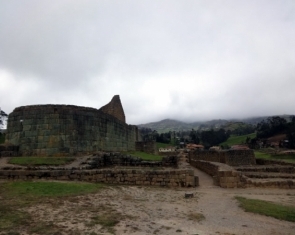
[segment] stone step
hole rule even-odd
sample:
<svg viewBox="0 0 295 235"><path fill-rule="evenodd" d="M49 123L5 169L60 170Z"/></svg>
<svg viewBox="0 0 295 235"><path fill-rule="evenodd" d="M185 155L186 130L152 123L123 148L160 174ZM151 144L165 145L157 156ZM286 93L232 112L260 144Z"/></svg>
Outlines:
<svg viewBox="0 0 295 235"><path fill-rule="evenodd" d="M258 178L262 179L264 178L269 179L274 178L291 179L295 179L295 174L282 173L274 172L268 173L270 172L243 172L243 176L244 175L250 178Z"/></svg>
<svg viewBox="0 0 295 235"><path fill-rule="evenodd" d="M295 167L293 166L271 165L257 165L253 166L244 166L236 167L234 168L238 171L245 172L278 172L282 173L295 174Z"/></svg>

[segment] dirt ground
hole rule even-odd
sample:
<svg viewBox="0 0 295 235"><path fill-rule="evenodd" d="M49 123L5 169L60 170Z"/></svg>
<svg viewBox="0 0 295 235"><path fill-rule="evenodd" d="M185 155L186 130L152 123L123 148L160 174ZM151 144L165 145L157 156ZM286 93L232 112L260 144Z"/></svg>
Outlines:
<svg viewBox="0 0 295 235"><path fill-rule="evenodd" d="M167 235L175 234L206 235L213 234L222 235L244 234L261 235L270 234L295 235L295 223L276 219L243 211L234 197L239 196L277 202L287 205L295 206L295 190L255 188L239 189L224 189L214 185L211 177L195 168L195 175L199 175L200 186L195 188L169 188L137 186L124 186L120 185L108 186L97 193L65 199L49 199L43 203L33 206L27 209L32 216L36 226L42 225L39 230L37 229L35 234L87 234L91 235L100 234L124 234L129 235L160 234ZM184 197L185 193L193 193L193 197L189 198ZM112 227L112 222L117 225ZM22 234L28 234L24 230ZM191 167L185 165L181 167Z"/></svg>
<svg viewBox="0 0 295 235"><path fill-rule="evenodd" d="M295 205L295 190L269 189L247 188L249 189L223 189L217 186L213 186L211 177L200 171L196 171L200 178L200 186L196 188L167 188L151 187L129 186L110 186L98 193L85 196L80 196L67 201L59 202L58 205L49 201L29 209L30 213L37 219L43 221L50 221L64 234L159 234L167 235L174 234L197 234L201 235L216 234L274 234L295 235L295 223L279 220L269 217L246 212L241 209L234 197L238 195L246 197L278 202L288 205ZM96 223L95 222L95 215L102 215L106 217L110 216L115 217L120 221L113 229L107 229ZM185 193L192 193L195 195L191 198L184 198Z"/></svg>

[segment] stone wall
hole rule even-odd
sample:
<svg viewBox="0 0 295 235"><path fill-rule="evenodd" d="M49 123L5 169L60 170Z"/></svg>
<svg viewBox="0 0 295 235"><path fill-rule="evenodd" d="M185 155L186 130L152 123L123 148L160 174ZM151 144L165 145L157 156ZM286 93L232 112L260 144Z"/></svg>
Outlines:
<svg viewBox="0 0 295 235"><path fill-rule="evenodd" d="M197 160L201 160L213 162L218 162L227 164L231 166L246 165L252 165L256 163L255 160L254 150L228 150L220 151L196 150L194 151L190 151L189 154L189 159Z"/></svg>
<svg viewBox="0 0 295 235"><path fill-rule="evenodd" d="M169 156L163 157L161 161L146 161L141 159L141 158L128 155L126 155L119 153L98 153L88 158L87 164L92 168L112 167L113 166L130 166L135 167L133 166L148 167L178 167L178 157L176 156Z"/></svg>
<svg viewBox="0 0 295 235"><path fill-rule="evenodd" d="M198 186L198 178L194 174L194 170L159 170L125 169L99 169L95 170L0 170L0 179L11 180L34 180L38 179L59 180L64 180L68 181L71 180L78 181L97 182L113 184L143 185L165 186L180 187Z"/></svg>
<svg viewBox="0 0 295 235"><path fill-rule="evenodd" d="M106 151L124 151L135 150L135 143L138 137L138 130L136 126L128 125L115 117L93 108L81 107L69 105L35 105L31 106L25 106L16 108L9 116L6 138L6 142L19 147L19 155L36 155L40 156L45 155L71 155L91 153L103 150Z"/></svg>
<svg viewBox="0 0 295 235"><path fill-rule="evenodd" d="M0 147L0 157L6 157L13 156L17 156L19 149L19 147L18 146L10 145L1 144Z"/></svg>
<svg viewBox="0 0 295 235"><path fill-rule="evenodd" d="M195 167L205 172L213 177L214 184L223 188L231 188L244 187L243 183L241 181L241 173L237 171L231 167L227 165L222 163L212 162L200 160L191 160L190 164Z"/></svg>

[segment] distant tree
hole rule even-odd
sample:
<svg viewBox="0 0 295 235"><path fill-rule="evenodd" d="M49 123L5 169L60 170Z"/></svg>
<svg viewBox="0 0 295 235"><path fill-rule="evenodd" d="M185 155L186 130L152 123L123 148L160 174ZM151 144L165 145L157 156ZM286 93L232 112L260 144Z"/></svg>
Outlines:
<svg viewBox="0 0 295 235"><path fill-rule="evenodd" d="M257 125L257 129L256 127L257 133L257 137L260 138L267 138L276 134L280 134L281 133L286 132L286 131L288 127L286 119L282 118L278 116L273 116L275 117L270 117L266 119L268 120L263 120L259 123Z"/></svg>
<svg viewBox="0 0 295 235"><path fill-rule="evenodd" d="M229 132L228 132L221 128L221 129L215 131L212 129L208 131L205 131L201 132L201 138L202 142L206 149L212 146L217 145L225 141L229 138L230 135Z"/></svg>
<svg viewBox="0 0 295 235"><path fill-rule="evenodd" d="M289 122L289 127L287 133L288 147L294 149L295 147L295 116L293 116L290 123Z"/></svg>
<svg viewBox="0 0 295 235"><path fill-rule="evenodd" d="M197 144L201 143L200 142L200 138L198 137L198 133L193 129L192 129L189 135L192 143Z"/></svg>

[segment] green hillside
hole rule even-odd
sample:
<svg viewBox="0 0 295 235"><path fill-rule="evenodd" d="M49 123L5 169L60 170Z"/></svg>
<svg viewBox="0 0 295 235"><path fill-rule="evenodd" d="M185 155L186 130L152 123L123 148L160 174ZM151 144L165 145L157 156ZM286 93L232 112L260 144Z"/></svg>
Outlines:
<svg viewBox="0 0 295 235"><path fill-rule="evenodd" d="M218 145L221 145L219 146L223 145L223 146L227 145L229 146L242 144L247 142L246 141L247 137L251 138L251 139L256 137L256 133L252 133L252 134L243 135L239 136L230 136L228 140Z"/></svg>

